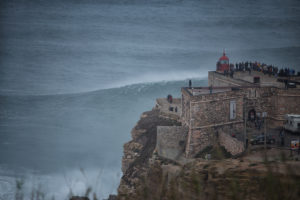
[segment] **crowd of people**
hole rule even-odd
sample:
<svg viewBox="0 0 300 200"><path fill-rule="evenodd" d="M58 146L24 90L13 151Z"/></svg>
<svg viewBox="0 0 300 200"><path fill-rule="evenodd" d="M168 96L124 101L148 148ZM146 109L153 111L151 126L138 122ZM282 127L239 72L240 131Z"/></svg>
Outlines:
<svg viewBox="0 0 300 200"><path fill-rule="evenodd" d="M250 62L246 61L246 62L235 63L235 66L234 64L230 64L230 70L231 72L238 71L248 71L250 75L251 73L251 71L258 71L271 76L272 75L278 77L276 76L283 77L293 76L297 75L300 76L300 72L299 71L296 75L296 71L292 68L283 68L279 69L278 67L272 65L268 65L264 63L256 62Z"/></svg>

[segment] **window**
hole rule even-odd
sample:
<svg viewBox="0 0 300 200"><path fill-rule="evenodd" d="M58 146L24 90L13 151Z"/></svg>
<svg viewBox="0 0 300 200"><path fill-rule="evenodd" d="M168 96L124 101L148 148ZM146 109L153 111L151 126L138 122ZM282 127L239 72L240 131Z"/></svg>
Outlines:
<svg viewBox="0 0 300 200"><path fill-rule="evenodd" d="M229 64L229 61L225 60L221 60L220 63L221 64Z"/></svg>
<svg viewBox="0 0 300 200"><path fill-rule="evenodd" d="M236 102L237 101L234 100L230 101L230 120L236 119Z"/></svg>

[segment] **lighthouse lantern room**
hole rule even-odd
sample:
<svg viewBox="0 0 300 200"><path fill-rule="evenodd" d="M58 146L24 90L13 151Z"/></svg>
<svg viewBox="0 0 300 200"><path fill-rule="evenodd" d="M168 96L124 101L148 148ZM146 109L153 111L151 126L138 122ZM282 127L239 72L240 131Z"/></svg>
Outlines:
<svg viewBox="0 0 300 200"><path fill-rule="evenodd" d="M223 55L223 56L219 58L219 59L216 65L216 71L224 73L224 71L225 71L229 72L230 68L229 62L229 58L226 55L224 50Z"/></svg>

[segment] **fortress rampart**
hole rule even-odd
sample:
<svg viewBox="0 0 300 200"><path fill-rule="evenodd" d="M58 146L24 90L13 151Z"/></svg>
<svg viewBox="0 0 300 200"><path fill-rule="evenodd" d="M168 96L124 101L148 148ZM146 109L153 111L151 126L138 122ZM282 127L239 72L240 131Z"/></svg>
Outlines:
<svg viewBox="0 0 300 200"><path fill-rule="evenodd" d="M209 86L218 87L227 87L225 86L232 87L250 86L254 86L254 84L250 82L238 78L234 79L228 76L224 76L223 74L213 71L209 71L211 72L208 72L208 84Z"/></svg>
<svg viewBox="0 0 300 200"><path fill-rule="evenodd" d="M277 128L283 126L285 114L300 114L300 89L296 88L285 88L283 82L278 82L276 78L263 75L259 83L254 83L254 77L258 74L248 74L248 72L242 72L238 73L233 76L229 76L216 72L209 72L208 78L209 82L209 87L185 87L181 89L181 106L176 99L176 105L179 109L176 114L187 132L184 151L186 157L190 158L194 157L208 146L212 146L220 140L220 134L223 133L222 138L228 138L221 142L221 145L229 147L235 140L227 139L233 135L240 135L240 142L245 142L245 128L257 127L257 120L264 118L267 122L266 126L269 128ZM239 143L232 151L237 154L244 150ZM169 129L160 128L159 134L167 141L166 136L171 134L162 135L164 131ZM167 110L165 114L170 115L174 115ZM168 106L162 103L161 99L159 105ZM177 137L173 137L172 142L176 144L173 139ZM176 131L177 136L178 135L180 131ZM229 136L224 136L225 133ZM160 110L164 113L163 109Z"/></svg>

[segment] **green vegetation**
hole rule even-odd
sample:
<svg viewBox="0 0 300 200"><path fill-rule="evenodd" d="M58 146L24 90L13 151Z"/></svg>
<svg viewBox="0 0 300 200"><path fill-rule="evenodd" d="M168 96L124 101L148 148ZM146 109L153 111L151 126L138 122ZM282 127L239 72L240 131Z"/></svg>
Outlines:
<svg viewBox="0 0 300 200"><path fill-rule="evenodd" d="M40 184L36 187L32 188L31 193L29 194L25 194L25 184L26 184L24 179L17 179L16 181L15 200L23 200L27 199L34 200L55 200L55 197L53 196L46 195L46 192L44 192ZM87 184L85 192L80 196L88 197L92 197L91 200L99 200L95 191L93 191L93 187ZM73 192L72 187L68 184L69 189L69 193L64 199L68 200L75 195ZM80 171L83 177L87 180L84 169L80 168ZM98 184L97 182L94 186L96 188ZM98 177L99 179L101 178L99 177ZM67 179L66 182L67 183Z"/></svg>

